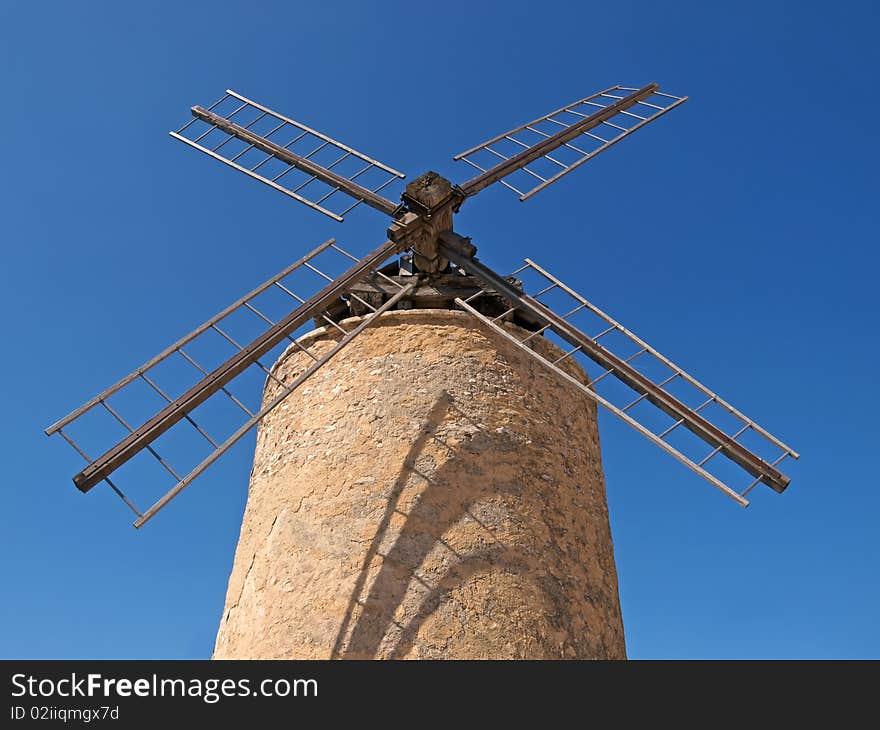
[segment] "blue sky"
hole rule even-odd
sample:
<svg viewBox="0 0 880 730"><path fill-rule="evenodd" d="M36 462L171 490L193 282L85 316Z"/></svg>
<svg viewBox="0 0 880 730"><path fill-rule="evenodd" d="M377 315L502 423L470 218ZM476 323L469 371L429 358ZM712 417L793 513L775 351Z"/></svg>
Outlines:
<svg viewBox="0 0 880 730"><path fill-rule="evenodd" d="M240 448L144 530L135 531L122 505L104 488L82 496L69 481L81 465L63 442L46 439L41 429L328 236L362 252L380 242L385 222L377 212L359 209L340 225L187 149L165 134L185 121L189 105L208 103L234 88L415 176L429 167L460 181L469 175L451 154L597 89L656 81L691 101L523 205L502 188L489 190L462 210L456 229L475 238L485 262L504 272L533 256L803 453L784 496L757 488L752 506L743 511L623 425L602 419L603 450L629 655L633 657L875 657L880 655L878 563L877 288L878 98L869 85L878 64L878 11L873 3L594 3L448 2L434 6L415 3L37 3L6 0L0 7L0 87L4 92L4 171L0 183L4 246L0 280L2 346L4 506L0 516L0 655L7 657L208 657L218 623L245 497L249 448Z"/></svg>

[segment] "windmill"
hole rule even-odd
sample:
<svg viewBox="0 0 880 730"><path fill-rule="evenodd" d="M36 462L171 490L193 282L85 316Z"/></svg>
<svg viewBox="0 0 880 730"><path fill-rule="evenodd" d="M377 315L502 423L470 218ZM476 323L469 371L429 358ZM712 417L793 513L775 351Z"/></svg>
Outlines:
<svg viewBox="0 0 880 730"><path fill-rule="evenodd" d="M501 276L476 257L476 246L453 230L454 214L475 195L496 182L526 200L685 101L650 84L641 88L615 86L578 100L454 156L477 170L477 176L457 186L431 171L408 183L397 204L380 193L405 175L325 135L231 90L209 107L193 106L191 119L170 136L337 221L363 203L391 217L386 241L366 256L358 259L330 239L237 301L46 430L46 435L60 434L88 463L73 479L82 493L105 481L136 515L135 527L144 525L256 424L385 311L424 305L425 289L448 300L560 378L567 381L742 506L748 505L747 495L760 482L781 493L790 483L778 465L796 452L530 258L510 276ZM342 330L340 343L258 409L247 408L231 391L231 384L252 366L274 377L261 360L311 319ZM142 452L150 453L175 481L174 486L142 512L112 479L115 471ZM157 451L157 440L181 422L195 430L211 448L210 454L184 475ZM94 459L70 435L71 426L101 411L126 433ZM227 396L244 413L244 422L223 441L215 439L193 413L210 399ZM165 404L140 423L132 425L111 401L135 386L147 386ZM200 378L177 397L167 394L152 375L172 358L185 360ZM187 352L205 334L219 335L232 345L235 354L209 370ZM266 328L244 345L221 328L222 321L246 311ZM270 319L253 302L269 289L286 293L294 307L279 319ZM587 384L579 383L561 368L563 359L586 358L600 368ZM551 362L531 347L532 340L553 335L568 345L564 356ZM295 272L310 271L323 286L304 296L283 283ZM670 439L684 429L709 448L705 455L688 455ZM727 460L750 478L742 487L713 473L712 464ZM329 254L352 264L334 277L321 269L318 259ZM635 414L646 407L665 416L668 423L658 431ZM552 293L567 296L573 307L560 313L541 301ZM630 398L616 402L602 393L601 384L612 381ZM357 326L346 328L340 323L341 313L366 315ZM600 327L592 331L575 324L575 315L588 315ZM541 283L535 293L528 293L521 282L529 274ZM501 325L506 321L518 322L528 334L520 337ZM689 401L674 388L685 386L700 402ZM651 379L646 363L665 372L659 379ZM622 350L609 344L616 337ZM733 425L723 429L718 418Z"/></svg>
<svg viewBox="0 0 880 730"><path fill-rule="evenodd" d="M384 316L409 310L452 310L565 389L607 410L743 507L758 483L782 493L790 482L778 467L796 452L531 258L509 276L499 275L479 259L471 239L454 231L454 217L462 205L496 182L525 201L638 130L687 101L652 84L639 88L614 86L581 99L488 140L454 157L478 171L475 177L457 185L430 171L407 184L397 204L382 193L405 175L324 134L230 90L209 107L193 106L192 118L170 136L337 221L363 203L391 218L384 243L358 258L330 238L45 430L66 440L87 463L72 479L82 493L105 481L135 515L135 528L147 523L257 424L266 429L268 414L283 411L292 395L316 388L314 376ZM608 628L598 645L574 650L574 656L625 656L600 466L598 528L592 551L606 550L610 561L604 596L566 610L570 615L596 613L577 632L596 618ZM171 483L143 510L122 489L120 475L131 469L138 492L155 483L131 466L146 460L162 469ZM354 603L346 608L332 654L338 657L345 642L352 656L376 656L379 637L370 638L353 621ZM368 551L352 596L361 591L371 555L378 551L378 536ZM274 367L292 351L306 364L293 369ZM274 650L243 649L237 656L275 656ZM312 334L322 330L334 337L319 348ZM399 597L395 596L380 618L388 625ZM407 380L393 382L394 388L417 388L418 383ZM597 450L579 468L599 463ZM568 472L575 491L580 476Z"/></svg>

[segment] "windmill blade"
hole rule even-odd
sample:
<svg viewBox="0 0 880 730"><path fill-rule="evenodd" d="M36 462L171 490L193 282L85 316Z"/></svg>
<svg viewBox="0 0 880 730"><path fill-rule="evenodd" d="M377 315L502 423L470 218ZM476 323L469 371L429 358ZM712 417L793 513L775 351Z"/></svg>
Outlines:
<svg viewBox="0 0 880 730"><path fill-rule="evenodd" d="M468 163L481 173L459 187L466 198L473 195L497 181L519 195L521 201L526 200L631 134L686 101L688 97L678 97L659 91L658 84L652 83L640 89L615 86L579 100L495 137L453 157Z"/></svg>
<svg viewBox="0 0 880 730"><path fill-rule="evenodd" d="M457 299L456 304L480 320L484 325L528 354L561 378L571 383L743 506L748 505L747 494L760 482L781 493L791 481L776 468L786 458L798 459L799 455L793 450L569 287L530 260L515 275L534 274L546 284L534 297L525 294L481 263L458 252L454 246L443 244L440 249L460 268L481 280L489 290L499 293L511 303L511 309L493 319L480 313L465 300ZM529 347L530 340L552 332L569 346L560 357L552 362ZM712 471L719 455L752 477L751 484L736 489ZM559 367L569 358L590 360L602 369L586 385ZM709 445L711 451L701 456L685 454L685 450L693 451L694 444L673 444L672 440L681 426L692 435L692 441ZM575 306L561 316L538 299L554 292L567 298ZM505 327L504 322L515 311L522 312L529 321L539 323L534 333ZM573 317L581 313L591 316L598 324L596 336L589 336L571 322ZM702 402L691 406L674 388L691 389ZM616 393L603 394L597 386L617 383ZM620 341L612 347L606 343L615 336ZM649 371L663 373L654 379L648 376ZM621 354L625 342L630 344L629 351ZM654 368L645 365L646 359L654 362ZM746 445L747 438L758 443Z"/></svg>
<svg viewBox="0 0 880 730"><path fill-rule="evenodd" d="M58 433L89 463L73 479L82 492L105 480L137 516L135 526L140 527L230 448L261 419L372 322L374 316L387 310L411 291L413 285L402 285L376 270L400 249L396 244L388 241L360 260L342 249L332 238L213 317L106 390L45 430L47 435ZM176 484L142 513L109 477L117 470L146 451L174 478ZM185 475L158 452L158 441L182 427L188 436L198 434L201 450L185 445L177 456L193 458L208 445L212 450ZM314 362L292 382L284 382L260 361L263 357L280 355L285 341L306 353ZM331 350L318 357L295 339L294 334L313 318L324 321L342 336ZM94 418L103 414L112 426L121 426L125 436L103 451L101 456L93 460L67 430L81 426L92 440L98 433L106 444L110 430L106 421L96 425ZM355 298L368 316L352 329L334 320L325 311L343 296ZM244 404L248 397L233 392L250 378L253 390L261 391L262 374L275 381L282 391L268 403ZM217 438L199 414L216 415L218 398L236 406L237 418L217 417L213 425L224 428L227 435ZM125 403L143 408L144 390L163 406L132 427L132 416L123 412ZM381 304L371 303L348 290L355 284L367 285L380 279L394 286L392 295L375 285ZM220 361L218 343L235 352L214 367L203 365L196 351ZM177 376L171 386L182 392L177 398L162 378L184 366L188 368L189 381ZM233 326L249 328L251 341L243 346L231 332ZM324 285L307 298L294 291L307 286L314 292L317 282ZM275 320L266 311L288 312ZM345 265L349 267L335 278L330 274ZM282 301L272 303L269 294L273 294ZM240 426L241 411L247 419Z"/></svg>
<svg viewBox="0 0 880 730"><path fill-rule="evenodd" d="M390 184L405 175L301 123L280 114L228 89L223 97L208 108L192 106L193 119L169 135L338 221L362 202L388 215L394 214L401 207L378 193Z"/></svg>

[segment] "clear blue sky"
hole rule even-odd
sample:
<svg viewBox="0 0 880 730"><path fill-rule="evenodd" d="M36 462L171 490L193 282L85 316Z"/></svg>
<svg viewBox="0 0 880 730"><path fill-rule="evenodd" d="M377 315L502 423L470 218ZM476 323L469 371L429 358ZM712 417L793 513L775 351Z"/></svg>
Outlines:
<svg viewBox="0 0 880 730"><path fill-rule="evenodd" d="M486 262L504 272L532 255L802 452L785 495L757 488L751 508L742 510L622 425L604 418L602 438L628 648L630 657L877 657L880 653L878 430L878 96L870 85L880 63L877 4L852 2L671 3L367 2L282 3L30 2L7 0L0 5L0 87L4 91L1 271L3 505L0 515L0 655L7 657L208 657L219 620L245 496L249 449L240 449L141 532L106 488L81 496L69 480L80 464L63 442L45 438L42 428L137 365L233 299L330 235L362 252L380 241L385 221L375 211L358 210L341 226L169 139L193 103L209 104L229 86L415 175L430 167L461 181L468 173L450 155L505 129L615 82L636 87L654 80L691 101L524 205L503 189L489 190L462 211L457 228L475 239Z"/></svg>

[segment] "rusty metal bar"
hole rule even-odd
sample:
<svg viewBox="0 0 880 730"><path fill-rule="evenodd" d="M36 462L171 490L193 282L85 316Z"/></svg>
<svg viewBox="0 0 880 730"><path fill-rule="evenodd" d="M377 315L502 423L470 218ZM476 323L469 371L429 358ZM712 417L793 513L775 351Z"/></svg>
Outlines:
<svg viewBox="0 0 880 730"><path fill-rule="evenodd" d="M311 318L315 312L325 308L350 286L398 251L398 244L387 241L288 315L214 370L211 374L195 385L74 477L75 484L82 491L87 491L113 471L169 429L191 411L283 340L288 332L293 331Z"/></svg>

